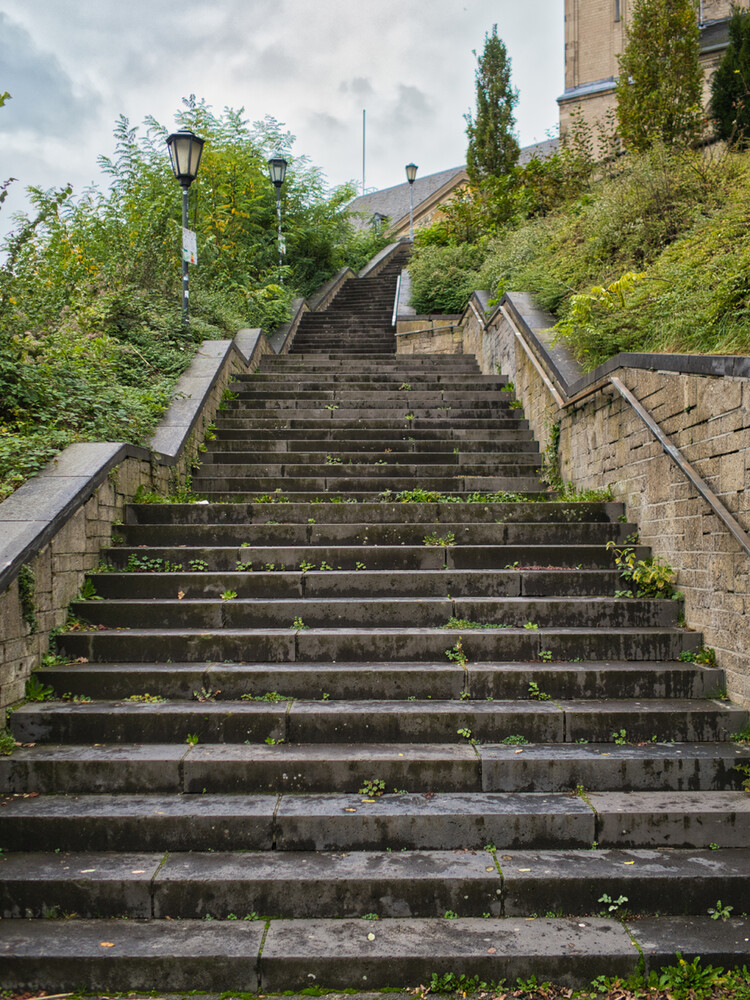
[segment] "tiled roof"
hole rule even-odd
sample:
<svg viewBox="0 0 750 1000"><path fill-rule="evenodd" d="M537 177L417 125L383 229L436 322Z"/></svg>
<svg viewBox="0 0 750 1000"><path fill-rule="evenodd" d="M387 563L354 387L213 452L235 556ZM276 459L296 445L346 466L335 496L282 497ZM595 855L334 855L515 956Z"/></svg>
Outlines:
<svg viewBox="0 0 750 1000"><path fill-rule="evenodd" d="M355 198L347 208L348 213L359 217L355 223L358 227L367 225L376 213L389 219L392 224L407 216L409 212L409 183L405 181L398 185ZM459 181L465 178L465 165L462 165L416 179L413 185L414 208L415 216L419 216L419 207L446 186L451 189L451 181ZM559 140L551 139L522 149L519 161L522 165L535 156L543 159L555 152L559 145Z"/></svg>

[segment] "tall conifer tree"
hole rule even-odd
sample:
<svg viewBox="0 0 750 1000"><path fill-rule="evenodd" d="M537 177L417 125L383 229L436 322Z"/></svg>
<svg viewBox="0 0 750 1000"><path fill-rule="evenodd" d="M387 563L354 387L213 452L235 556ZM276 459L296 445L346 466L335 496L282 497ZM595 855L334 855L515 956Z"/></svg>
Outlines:
<svg viewBox="0 0 750 1000"><path fill-rule="evenodd" d="M690 144L699 138L703 128L702 88L703 74L699 61L700 45L695 0L636 0L631 23L627 29L627 45L623 54L618 57L620 76L617 84L617 112L620 134L626 146L634 151L642 151L661 141L671 145Z"/></svg>
<svg viewBox="0 0 750 1000"><path fill-rule="evenodd" d="M511 63L504 44L497 34L497 25L493 25L492 33L485 34L485 43L482 55L478 57L478 67L476 73L476 115L466 114L468 144L467 153L467 170L472 184L479 185L487 176L498 176L511 170L518 160L519 146L514 133L515 126L514 109L518 100L518 93L511 85Z"/></svg>
<svg viewBox="0 0 750 1000"><path fill-rule="evenodd" d="M729 45L712 80L711 87L712 92L710 110L716 125L717 138L729 140L742 147L750 146L750 11L734 8L729 27Z"/></svg>

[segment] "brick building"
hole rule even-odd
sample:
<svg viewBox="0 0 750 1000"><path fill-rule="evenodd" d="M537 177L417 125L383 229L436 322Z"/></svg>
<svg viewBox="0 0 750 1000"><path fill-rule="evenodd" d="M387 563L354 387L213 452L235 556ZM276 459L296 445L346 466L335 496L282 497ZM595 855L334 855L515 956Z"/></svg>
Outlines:
<svg viewBox="0 0 750 1000"><path fill-rule="evenodd" d="M606 113L615 106L615 85L618 74L617 55L622 52L626 42L626 29L636 0L565 0L565 91L559 99L561 136L569 128L572 110L580 108L587 123L593 125L604 120ZM728 43L728 22L732 5L731 0L699 0L698 13L701 36L701 62L704 68L704 99L708 99L710 79ZM748 0L740 0L739 6L748 6Z"/></svg>

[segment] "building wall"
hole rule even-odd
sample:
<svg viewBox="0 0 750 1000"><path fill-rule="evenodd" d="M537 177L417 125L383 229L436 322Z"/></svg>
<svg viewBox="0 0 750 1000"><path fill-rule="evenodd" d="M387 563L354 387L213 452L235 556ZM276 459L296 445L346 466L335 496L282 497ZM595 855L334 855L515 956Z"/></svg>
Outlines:
<svg viewBox="0 0 750 1000"><path fill-rule="evenodd" d="M570 131L571 113L579 108L584 122L592 128L605 121L607 113L615 109L614 85L618 75L617 57L623 50L626 43L626 28L631 18L635 0L565 0L565 93L574 92L567 99L565 94L559 100L561 137ZM730 17L733 0L702 0L702 18L704 24ZM700 58L705 73L704 90L704 102L708 101L710 80L721 58L722 51L707 51ZM584 93L575 93L576 88L584 88ZM741 0L740 5L747 6L747 0Z"/></svg>

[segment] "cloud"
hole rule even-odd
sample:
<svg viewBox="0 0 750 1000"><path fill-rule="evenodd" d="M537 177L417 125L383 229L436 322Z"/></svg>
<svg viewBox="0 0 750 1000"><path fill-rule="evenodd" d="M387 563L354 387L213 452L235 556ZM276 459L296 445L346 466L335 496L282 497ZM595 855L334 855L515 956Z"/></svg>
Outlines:
<svg viewBox="0 0 750 1000"><path fill-rule="evenodd" d="M54 54L38 47L27 30L0 12L0 64L3 74L2 89L10 91L13 100L3 109L3 130L7 132L41 132L47 135L62 136L70 129L79 130L97 117L100 105L99 96L87 87L77 88Z"/></svg>
<svg viewBox="0 0 750 1000"><path fill-rule="evenodd" d="M424 92L417 87L412 85L399 84L397 90L397 97L394 105L393 114L395 125L403 128L418 124L423 127L434 115L434 103Z"/></svg>
<svg viewBox="0 0 750 1000"><path fill-rule="evenodd" d="M370 78L360 77L355 77L351 79L342 81L339 86L339 91L343 93L351 93L358 98L366 98L373 94L374 92Z"/></svg>

